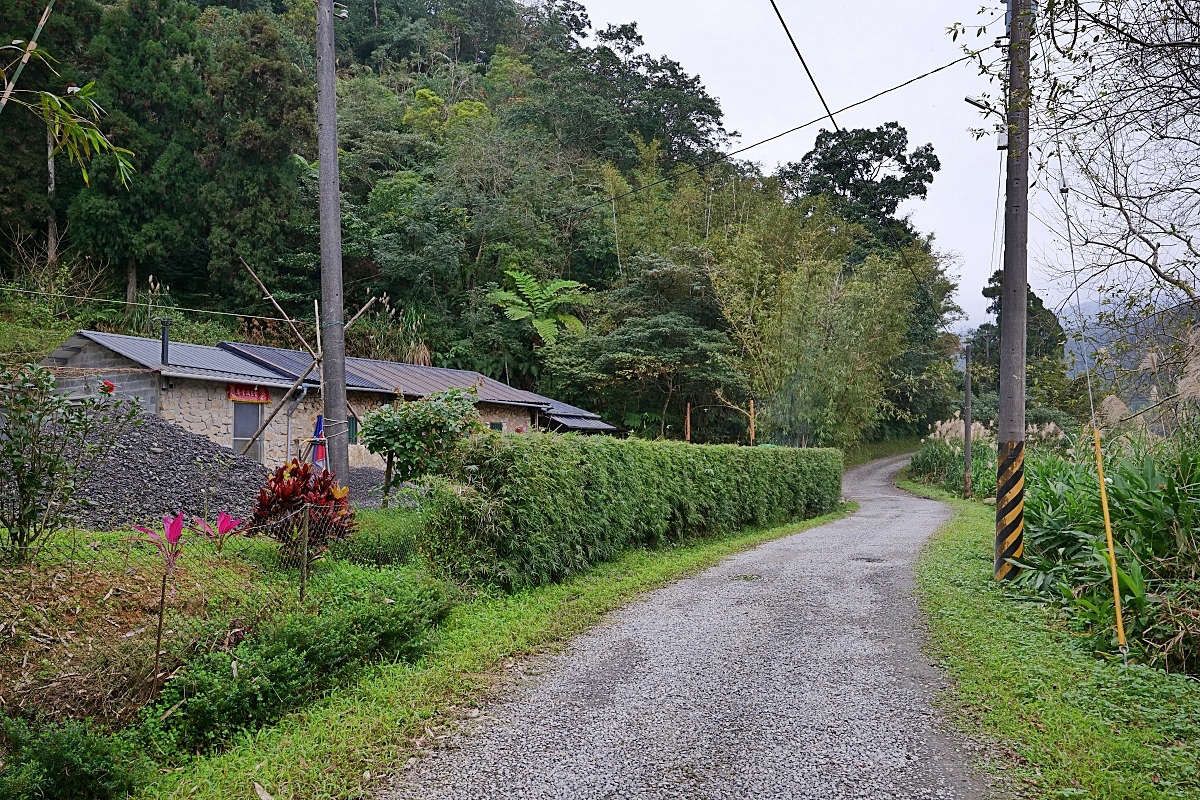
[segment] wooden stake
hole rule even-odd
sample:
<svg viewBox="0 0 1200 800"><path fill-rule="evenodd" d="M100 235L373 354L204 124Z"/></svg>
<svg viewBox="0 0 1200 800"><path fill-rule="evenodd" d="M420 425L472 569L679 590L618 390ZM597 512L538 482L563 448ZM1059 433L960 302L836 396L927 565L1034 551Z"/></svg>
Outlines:
<svg viewBox="0 0 1200 800"><path fill-rule="evenodd" d="M686 405L686 411L684 431L685 433L685 441L690 442L691 440L691 402L689 401Z"/></svg>
<svg viewBox="0 0 1200 800"><path fill-rule="evenodd" d="M749 430L750 446L755 446L756 432L756 422L754 401L752 398L749 402Z"/></svg>

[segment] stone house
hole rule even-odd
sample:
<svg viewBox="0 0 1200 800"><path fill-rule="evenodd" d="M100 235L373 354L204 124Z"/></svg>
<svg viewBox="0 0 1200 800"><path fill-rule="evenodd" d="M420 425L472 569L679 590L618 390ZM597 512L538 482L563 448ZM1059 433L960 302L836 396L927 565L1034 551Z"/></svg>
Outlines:
<svg viewBox="0 0 1200 800"><path fill-rule="evenodd" d="M320 379L307 352L230 342L206 346L91 331L78 331L41 362L56 372L59 388L71 392L88 391L104 379L114 383L118 395L140 399L143 409L240 453L250 443L247 455L271 466L298 454L302 443L313 435L317 415L321 412ZM484 423L494 430L519 434L535 430L616 434L621 432L591 412L515 388L475 372L348 357L346 371L352 466L379 465L380 460L356 442L359 423L366 412L398 400L413 400L448 388L476 388L479 398L477 408ZM305 378L257 441L249 442L254 433L280 405L287 391L305 373Z"/></svg>

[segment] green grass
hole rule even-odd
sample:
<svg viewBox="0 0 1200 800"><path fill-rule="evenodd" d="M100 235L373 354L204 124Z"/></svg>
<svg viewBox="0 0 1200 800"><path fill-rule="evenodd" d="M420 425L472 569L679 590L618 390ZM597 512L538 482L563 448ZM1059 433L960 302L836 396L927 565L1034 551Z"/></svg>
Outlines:
<svg viewBox="0 0 1200 800"><path fill-rule="evenodd" d="M809 529L852 512L856 506L848 503L834 513L806 522L663 550L631 552L569 580L510 595L483 593L454 609L431 652L415 664L386 664L373 667L356 683L262 731L240 737L227 752L205 758L163 775L143 796L200 800L254 800L256 781L278 800L361 797L380 773L390 771L417 750L416 739L454 719L459 710L482 700L504 671L505 664L560 643L596 624L607 612L627 604L637 596L719 562L722 558L766 541Z"/></svg>
<svg viewBox="0 0 1200 800"><path fill-rule="evenodd" d="M907 437L879 442L866 442L847 449L845 453L845 465L847 469L864 464L877 459L917 452L920 446L920 437Z"/></svg>
<svg viewBox="0 0 1200 800"><path fill-rule="evenodd" d="M906 482L903 488L948 502L957 514L926 549L918 570L919 595L930 623L931 647L956 684L947 698L963 731L993 745L988 765L1011 792L1038 798L1092 798L1101 799L1200 798L1200 682L1141 666L1128 667L1097 656L1063 628L1050 610L1009 596L992 579L992 543L995 509Z"/></svg>

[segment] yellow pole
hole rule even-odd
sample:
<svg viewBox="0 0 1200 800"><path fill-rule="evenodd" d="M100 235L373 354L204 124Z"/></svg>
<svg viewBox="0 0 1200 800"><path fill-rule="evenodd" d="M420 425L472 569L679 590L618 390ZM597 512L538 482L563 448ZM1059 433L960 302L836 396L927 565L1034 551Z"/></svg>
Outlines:
<svg viewBox="0 0 1200 800"><path fill-rule="evenodd" d="M1094 445L1099 480L1100 494L1106 537L1108 557L1114 598L1118 641L1123 654L1127 651L1127 646L1123 622L1123 615L1113 536L1105 481L1100 433L1097 427L1093 425Z"/></svg>

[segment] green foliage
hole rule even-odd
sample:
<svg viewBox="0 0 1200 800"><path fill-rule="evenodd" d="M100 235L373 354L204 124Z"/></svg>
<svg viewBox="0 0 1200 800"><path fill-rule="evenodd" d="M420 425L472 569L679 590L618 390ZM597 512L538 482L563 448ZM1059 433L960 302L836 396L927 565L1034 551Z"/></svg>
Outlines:
<svg viewBox="0 0 1200 800"><path fill-rule="evenodd" d="M647 318L630 317L608 334L583 334L564 338L552 349L546 363L548 375L546 390L565 400L574 400L589 406L593 398L601 400L601 409L630 430L643 429L664 438L667 433L668 413L673 404L677 411L685 401L691 400L698 406L713 399L718 392L735 398L745 392L745 383L736 367L729 339L722 333L703 326L680 314L668 313ZM636 412L647 405L647 398L661 403L654 415ZM681 436L682 422L674 431Z"/></svg>
<svg viewBox="0 0 1200 800"><path fill-rule="evenodd" d="M1125 667L1119 658L1100 659L1047 609L1017 600L991 577L995 509L976 503L950 499L956 518L931 542L918 567L919 592L929 625L932 650L953 681L947 703L965 734L977 740L1004 743L987 762L996 772L998 793L1050 798L1121 798L1125 800L1193 799L1200 790L1200 687L1194 679L1135 664Z"/></svg>
<svg viewBox="0 0 1200 800"><path fill-rule="evenodd" d="M723 536L748 526L763 526L806 518L830 511L839 501L843 460L839 451L702 445L532 433L521 437L481 437L463 444L454 477L458 485L440 484L419 547L436 568L460 578L494 584L511 589L563 579L632 547L650 547L702 536Z"/></svg>
<svg viewBox="0 0 1200 800"><path fill-rule="evenodd" d="M464 438L482 430L475 404L478 396L475 390L468 391L457 388L431 394L418 400L385 405L365 415L359 435L360 441L373 453L384 455L386 460L384 496L397 485L440 470L458 442Z"/></svg>
<svg viewBox="0 0 1200 800"><path fill-rule="evenodd" d="M99 384L96 393L71 398L56 391L56 380L47 369L29 364L17 368L0 367L0 527L5 528L4 555L21 562L31 559L40 540L67 524L72 501L78 488L88 480L109 448L141 416L138 404L116 398L112 384Z"/></svg>
<svg viewBox="0 0 1200 800"><path fill-rule="evenodd" d="M923 442L909 464L909 469L913 477L929 485L937 486L949 492L959 495L963 493L965 461L962 439L949 440L931 437ZM997 452L994 444L986 440L972 442L972 495L981 498L995 497L997 476Z"/></svg>
<svg viewBox="0 0 1200 800"><path fill-rule="evenodd" d="M543 284L530 274L516 269L510 269L505 272L515 287L515 291L496 289L487 295L488 302L500 307L508 318L514 321L528 320L535 331L535 347L539 342L552 347L556 342L560 328L577 333L584 329L583 323L574 315L566 311L567 308L590 305L592 298L582 291L585 287L577 281L555 280Z"/></svg>
<svg viewBox="0 0 1200 800"><path fill-rule="evenodd" d="M355 536L330 543L329 554L331 558L357 564L384 566L407 564L417 553L417 541L425 522L425 514L419 509L386 509L382 510L360 509L355 513L359 529Z"/></svg>
<svg viewBox="0 0 1200 800"><path fill-rule="evenodd" d="M0 800L39 800L46 797L61 800L118 800L129 796L151 778L152 763L129 739L111 735L99 729L89 721L71 721L41 724L0 715Z"/></svg>
<svg viewBox="0 0 1200 800"><path fill-rule="evenodd" d="M788 164L780 175L799 194L836 197L851 219L881 223L893 217L900 203L909 198L926 198L928 186L942 166L929 143L907 153L908 132L896 122L888 122L874 130L862 129L831 131L823 130L818 134L814 148L801 162Z"/></svg>
<svg viewBox="0 0 1200 800"><path fill-rule="evenodd" d="M348 501L349 488L339 486L331 471L315 469L310 463L293 460L276 468L256 497L251 526L255 530L266 530L280 543L281 555L285 563L296 564L301 562L305 527L308 531L308 556L311 561L323 554L333 542L346 539L356 532L355 511Z"/></svg>
<svg viewBox="0 0 1200 800"><path fill-rule="evenodd" d="M1195 531L1200 528L1200 443L1191 432L1174 439L1157 442L1116 440L1106 448L1105 469L1127 631L1137 658L1172 669L1200 675L1200 563ZM1098 651L1115 650L1115 615L1095 461L1089 439L1081 441L1076 455L1041 453L1026 461L1026 523L1023 586L1040 597L1062 606L1089 636L1089 644Z"/></svg>
<svg viewBox="0 0 1200 800"><path fill-rule="evenodd" d="M144 711L142 731L161 757L170 758L176 753L207 750L230 740L236 733L272 723L288 711L306 703L346 680L365 663L379 660L414 659L425 647L429 629L444 617L455 602L450 587L413 570L377 569L335 562L314 580L311 599L321 612L297 611L278 618L228 651L210 651L194 656L164 689L157 702Z"/></svg>

